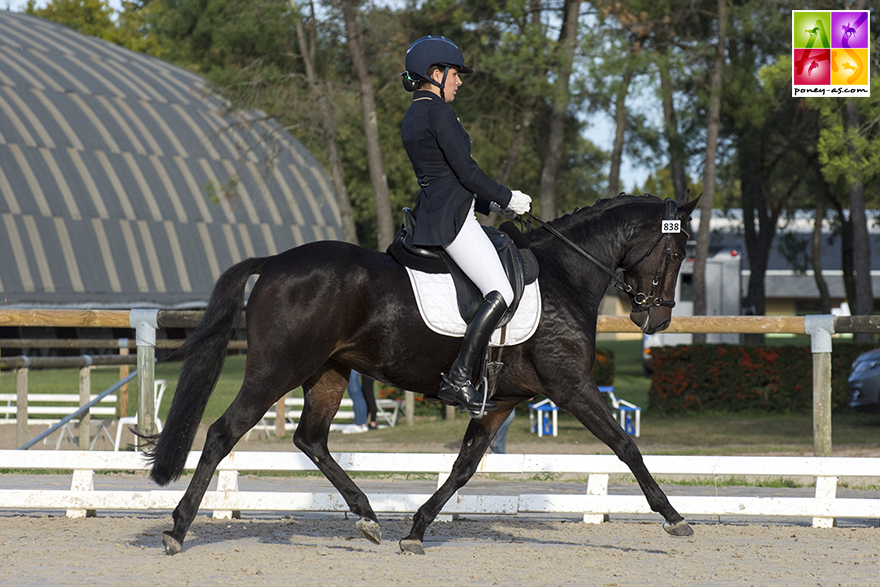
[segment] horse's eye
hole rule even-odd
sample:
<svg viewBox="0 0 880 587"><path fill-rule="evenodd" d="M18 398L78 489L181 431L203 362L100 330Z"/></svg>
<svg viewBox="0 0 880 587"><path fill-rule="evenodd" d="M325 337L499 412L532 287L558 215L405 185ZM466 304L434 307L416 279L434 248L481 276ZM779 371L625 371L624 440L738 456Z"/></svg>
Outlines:
<svg viewBox="0 0 880 587"><path fill-rule="evenodd" d="M672 257L674 262L680 262L684 259L684 255L680 253L673 253Z"/></svg>

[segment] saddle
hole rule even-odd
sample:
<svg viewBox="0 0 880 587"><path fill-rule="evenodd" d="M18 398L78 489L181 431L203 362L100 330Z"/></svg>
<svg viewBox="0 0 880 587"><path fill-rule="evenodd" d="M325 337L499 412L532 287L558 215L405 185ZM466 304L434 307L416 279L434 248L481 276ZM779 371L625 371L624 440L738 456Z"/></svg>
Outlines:
<svg viewBox="0 0 880 587"><path fill-rule="evenodd" d="M454 282L458 307L462 318L466 323L470 323L476 311L484 300L483 294L455 263L442 247L422 247L413 244L415 216L411 209L403 207L403 224L391 245L385 251L401 264L414 270L434 274L442 273L451 275ZM502 265L514 292L514 300L498 324L499 328L507 324L518 308L525 286L532 283L537 279L539 271L538 263L532 252L527 248L529 243L513 222L507 221L497 229L485 226L482 227L497 251Z"/></svg>

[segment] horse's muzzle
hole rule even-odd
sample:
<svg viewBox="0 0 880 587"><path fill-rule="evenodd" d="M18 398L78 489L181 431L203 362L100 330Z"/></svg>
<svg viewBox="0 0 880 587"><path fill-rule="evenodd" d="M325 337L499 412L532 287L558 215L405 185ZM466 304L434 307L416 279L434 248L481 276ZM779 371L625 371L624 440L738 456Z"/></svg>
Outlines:
<svg viewBox="0 0 880 587"><path fill-rule="evenodd" d="M667 329L671 320L671 308L659 306L655 306L643 309L632 310L630 316L632 322L638 326L643 333L649 335Z"/></svg>

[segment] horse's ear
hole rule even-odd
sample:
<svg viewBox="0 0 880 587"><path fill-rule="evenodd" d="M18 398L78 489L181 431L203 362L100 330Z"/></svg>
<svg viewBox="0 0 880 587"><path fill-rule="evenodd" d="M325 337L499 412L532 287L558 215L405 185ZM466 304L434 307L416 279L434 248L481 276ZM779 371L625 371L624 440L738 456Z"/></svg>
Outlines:
<svg viewBox="0 0 880 587"><path fill-rule="evenodd" d="M679 197L676 203L680 214L685 214L688 216L697 208L702 196L702 192L698 197L691 201L688 201L690 190L686 189Z"/></svg>

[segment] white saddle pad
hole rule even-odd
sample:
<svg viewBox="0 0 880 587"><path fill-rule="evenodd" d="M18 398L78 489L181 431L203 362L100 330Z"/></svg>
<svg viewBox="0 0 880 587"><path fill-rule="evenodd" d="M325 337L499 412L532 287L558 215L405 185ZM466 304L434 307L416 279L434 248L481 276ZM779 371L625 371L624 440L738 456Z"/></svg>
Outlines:
<svg viewBox="0 0 880 587"><path fill-rule="evenodd" d="M413 288L420 314L426 325L433 331L442 335L454 337L463 337L467 326L459 313L452 276L445 274L430 274L406 268ZM507 346L519 344L526 341L534 334L540 320L541 302L538 280L525 287L521 302L510 322L507 324L504 344L501 344L501 329L495 329L489 346Z"/></svg>

